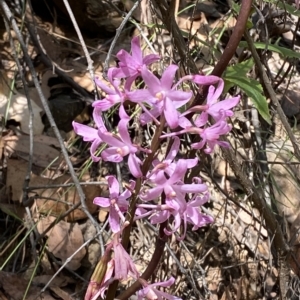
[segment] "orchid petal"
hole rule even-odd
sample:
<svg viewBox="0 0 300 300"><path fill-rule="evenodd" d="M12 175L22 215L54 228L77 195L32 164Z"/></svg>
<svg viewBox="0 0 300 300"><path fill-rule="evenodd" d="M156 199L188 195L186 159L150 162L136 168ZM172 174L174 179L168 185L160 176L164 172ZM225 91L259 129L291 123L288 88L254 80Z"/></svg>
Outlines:
<svg viewBox="0 0 300 300"><path fill-rule="evenodd" d="M76 134L82 136L84 141L88 141L90 142L96 139L99 139L98 131L95 129L86 125L81 124L74 121L72 123L74 130Z"/></svg>
<svg viewBox="0 0 300 300"><path fill-rule="evenodd" d="M100 144L101 144L101 140L99 139L95 139L92 143L91 148L90 146L90 151L91 157L94 162L96 162L100 161L101 157L95 156L94 154L97 150Z"/></svg>
<svg viewBox="0 0 300 300"><path fill-rule="evenodd" d="M146 55L143 60L143 62L145 65L149 65L153 63L154 62L158 61L160 58L160 56L156 54L148 54L150 55Z"/></svg>
<svg viewBox="0 0 300 300"><path fill-rule="evenodd" d="M180 140L179 138L175 136L173 139L173 142L170 150L169 151L167 156L165 160L166 162L171 163L177 155L177 154L179 150L180 144Z"/></svg>
<svg viewBox="0 0 300 300"><path fill-rule="evenodd" d="M148 201L156 199L162 194L163 188L162 186L157 186L153 188L148 190L144 193L140 195L140 198L144 201Z"/></svg>
<svg viewBox="0 0 300 300"><path fill-rule="evenodd" d="M154 94L161 92L161 83L157 77L152 73L151 73L145 65L142 68L141 75L149 89L149 92L154 96L156 95Z"/></svg>
<svg viewBox="0 0 300 300"><path fill-rule="evenodd" d="M96 197L95 199L94 197L93 203L96 205L103 207L109 207L110 205L110 199L108 198L100 197Z"/></svg>
<svg viewBox="0 0 300 300"><path fill-rule="evenodd" d="M106 179L108 183L110 195L110 198L117 198L117 195L118 197L120 191L119 188L119 183L115 177L110 175L111 176L106 176Z"/></svg>
<svg viewBox="0 0 300 300"><path fill-rule="evenodd" d="M140 167L141 162L137 157L135 154L129 154L128 159L128 166L130 170L132 175L136 178L142 177L142 173Z"/></svg>
<svg viewBox="0 0 300 300"><path fill-rule="evenodd" d="M103 142L107 143L108 145L120 148L124 146L124 143L113 135L111 132L98 132L99 135Z"/></svg>
<svg viewBox="0 0 300 300"><path fill-rule="evenodd" d="M171 87L173 83L176 72L178 68L178 66L173 64L169 65L171 66L166 67L168 68L163 72L161 79L161 87L164 89L169 90Z"/></svg>
<svg viewBox="0 0 300 300"><path fill-rule="evenodd" d="M142 58L142 53L140 45L140 40L137 36L133 38L131 42L131 46L132 58L133 58L140 64L142 64L143 56Z"/></svg>
<svg viewBox="0 0 300 300"><path fill-rule="evenodd" d="M179 113L174 106L172 101L167 97L165 100L165 107L164 112L166 120L166 121L172 130L178 126Z"/></svg>
<svg viewBox="0 0 300 300"><path fill-rule="evenodd" d="M96 124L98 129L104 132L105 131L107 131L102 118L102 111L100 109L96 108L94 108L93 114L93 118Z"/></svg>
<svg viewBox="0 0 300 300"><path fill-rule="evenodd" d="M103 152L102 150L101 156L104 161L119 162L123 161L123 156L122 156L118 153L117 152L117 148L115 147L111 147L107 149L106 148Z"/></svg>
<svg viewBox="0 0 300 300"><path fill-rule="evenodd" d="M113 89L109 87L101 80L98 79L100 78L96 77L95 80L96 85L107 94L110 95L112 94L116 94L116 91Z"/></svg>
<svg viewBox="0 0 300 300"><path fill-rule="evenodd" d="M111 229L113 233L116 233L120 231L120 218L118 214L118 213L114 207L111 207L109 215L109 224Z"/></svg>

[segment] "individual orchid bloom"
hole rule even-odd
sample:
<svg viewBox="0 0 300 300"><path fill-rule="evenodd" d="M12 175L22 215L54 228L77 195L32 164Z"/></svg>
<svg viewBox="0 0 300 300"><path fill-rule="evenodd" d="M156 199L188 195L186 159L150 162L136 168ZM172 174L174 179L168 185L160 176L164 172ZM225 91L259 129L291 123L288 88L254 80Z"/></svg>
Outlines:
<svg viewBox="0 0 300 300"><path fill-rule="evenodd" d="M227 122L222 120L219 121L213 125L202 130L203 131L199 134L202 139L200 142L191 144L192 149L202 149L206 143L206 149L203 149L205 153L209 154L213 151L215 146L217 145L228 148L229 146L228 142L222 141L219 140L219 139L221 135L225 135L231 131L232 127L231 125L227 124Z"/></svg>
<svg viewBox="0 0 300 300"><path fill-rule="evenodd" d="M150 210L136 217L138 219L148 216L150 216L150 222L153 224L157 224L162 223L174 216L171 225L171 230L164 229L165 234L170 235L176 232L180 227L183 222L183 236L176 238L181 241L185 238L187 227L187 223L191 223L193 226L193 230L213 222L214 219L201 213L198 205L202 205L209 200L209 193L206 192L207 188L206 184L201 184L198 178L199 183L193 184L187 184L183 187L173 188L177 191L165 199L165 204L160 205L150 204L138 204L139 209ZM187 193L194 193L194 200L192 200L187 203L185 199ZM204 196L200 196L199 193L205 193Z"/></svg>
<svg viewBox="0 0 300 300"><path fill-rule="evenodd" d="M125 118L120 120L118 126L119 136L117 136L111 132L107 132L99 133L100 137L102 141L108 144L109 148L105 149L101 154L101 156L104 161L119 162L123 161L123 158L128 155L128 166L131 173L134 177L138 178L142 176L142 173L140 168L141 160L135 155L139 151L143 151L147 152L147 150L142 148L137 145L133 144L130 138L127 127L130 118Z"/></svg>
<svg viewBox="0 0 300 300"><path fill-rule="evenodd" d="M142 299L153 300L162 300L166 299L171 300L181 300L181 298L172 295L161 291L156 288L161 287L169 287L174 284L175 280L173 277L169 277L171 278L163 282L160 282L152 284L148 284L144 279L140 278L139 279L139 280L143 286L143 289L138 292L138 300L144 300Z"/></svg>
<svg viewBox="0 0 300 300"><path fill-rule="evenodd" d="M184 159L179 159L175 164L174 171L172 175L167 179L163 173L159 172L152 181L156 186L150 189L144 191L140 194L140 198L144 201L148 201L156 199L164 192L166 199L172 199L176 198L177 194L186 193L186 192L193 193L201 193L207 190L207 186L204 184L183 184L182 180L184 177L189 166L189 163Z"/></svg>
<svg viewBox="0 0 300 300"><path fill-rule="evenodd" d="M171 137L176 135L180 135L185 133L194 134L199 134L201 141L196 143L191 144L192 149L202 149L206 145L205 153L210 154L214 149L215 145L218 145L222 147L229 147L229 144L227 142L221 141L219 139L221 135L225 135L231 131L232 126L227 123L224 119L221 119L213 125L209 127L202 128L207 122L206 117L202 117L203 112L202 114L198 116L193 123L183 116L184 117L180 117L179 122L180 127L183 127L184 129L174 132L161 135L161 138Z"/></svg>
<svg viewBox="0 0 300 300"><path fill-rule="evenodd" d="M135 186L135 182L133 181L130 182L130 187L126 188L124 192L120 194L120 188L119 183L114 176L107 176L106 179L108 183L109 191L109 198L101 197L96 197L93 202L93 203L97 205L105 208L109 208L109 223L113 233L117 233L121 230L120 223L120 219L123 223L125 220L123 213L127 211L129 205L127 199L130 197Z"/></svg>
<svg viewBox="0 0 300 300"><path fill-rule="evenodd" d="M169 176L170 176L174 173L175 169L176 163L172 163L176 157L178 153L180 145L180 140L176 135L173 139L172 145L166 157L163 161L159 161L158 159L154 159L152 163L153 167L151 171L147 176L147 178L154 180L154 179L157 175L158 172L164 172ZM194 167L198 163L198 159L196 158L194 159L185 159L185 163L187 164L187 168L189 169Z"/></svg>
<svg viewBox="0 0 300 300"><path fill-rule="evenodd" d="M128 93L128 97L131 101L136 102L143 101L152 106L152 109L148 113L144 113L141 120L149 120L149 115L156 118L163 113L166 119L167 123L171 129L176 128L178 125L179 112L176 110L186 104L190 99L192 95L192 92L185 92L180 90L176 90L176 85L173 87L173 83L178 66L176 65L171 65L163 72L161 79L159 79L144 66L143 66L141 71L141 75L148 88L149 89L138 90Z"/></svg>
<svg viewBox="0 0 300 300"><path fill-rule="evenodd" d="M143 66L148 66L153 63L159 60L160 56L156 54L151 54L143 56L142 50L140 46L140 41L139 37L134 37L131 42L131 55L126 51L122 49L116 55L119 60L118 66L119 66L118 72L115 77L123 78L127 77L127 86L131 86L132 82L141 74L141 70Z"/></svg>
<svg viewBox="0 0 300 300"><path fill-rule="evenodd" d="M98 87L106 93L106 97L103 99L93 102L92 106L95 107L99 108L101 111L105 111L109 109L115 105L119 103L123 104L126 99L126 88L124 92L120 87L120 80L119 80L115 78L118 71L118 69L116 68L109 68L107 76L109 81L112 86L112 88L108 86L103 82L97 78L95 79L95 83L96 83Z"/></svg>
<svg viewBox="0 0 300 300"><path fill-rule="evenodd" d="M203 195L197 195L193 197L193 199L188 202L187 205L185 213L186 222L187 222L194 225L192 229L193 231L197 229L213 222L214 220L212 216L202 214L199 208L209 200L209 193L207 193Z"/></svg>
<svg viewBox="0 0 300 300"><path fill-rule="evenodd" d="M207 98L207 104L201 107L196 107L192 108L195 110L198 108L204 112L201 115L201 117L205 123L208 121L208 115L212 116L216 122L220 120L224 120L226 117L230 117L234 114L232 110L231 109L236 106L239 102L240 101L240 97L239 96L231 98L217 102L220 95L216 90L214 86L210 86Z"/></svg>
<svg viewBox="0 0 300 300"><path fill-rule="evenodd" d="M183 113L181 117L186 115L192 112L202 112L201 117L203 124L207 123L208 119L208 115L211 115L215 121L220 121L218 120L233 116L233 112L231 109L237 105L240 101L240 97L235 97L220 101L218 100L222 93L224 86L224 81L220 78L213 76L217 78L215 83L219 83L218 84L216 89L215 86L211 85L208 92L206 105L195 106ZM201 80L196 80L197 84L201 82ZM197 76L203 76L199 75L195 75L195 78L199 78ZM213 80L210 81L213 83Z"/></svg>
<svg viewBox="0 0 300 300"><path fill-rule="evenodd" d="M114 278L121 281L123 280L127 280L129 276L130 276L135 279L139 278L140 276L139 272L138 272L132 259L122 245L120 241L120 233L118 233L114 235L113 239L114 261L115 268L114 273Z"/></svg>
<svg viewBox="0 0 300 300"><path fill-rule="evenodd" d="M93 112L93 118L95 122L98 129L96 129L86 125L78 123L74 121L72 123L75 133L83 137L83 140L87 142L92 142L92 144L90 148L90 152L92 159L94 162L98 162L101 158L94 155L99 146L102 142L102 140L99 135L99 133L103 133L108 131L107 130L104 124L103 120L101 116L101 112L99 109L95 108Z"/></svg>

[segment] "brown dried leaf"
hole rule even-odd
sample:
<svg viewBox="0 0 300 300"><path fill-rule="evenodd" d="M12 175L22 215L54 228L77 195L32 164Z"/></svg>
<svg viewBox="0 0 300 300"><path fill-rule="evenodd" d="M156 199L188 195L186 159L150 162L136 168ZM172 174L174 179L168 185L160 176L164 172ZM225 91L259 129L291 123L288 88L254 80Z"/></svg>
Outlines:
<svg viewBox="0 0 300 300"><path fill-rule="evenodd" d="M21 202L23 194L23 188L25 177L27 173L28 165L28 163L22 160L9 159L7 162L7 179L6 184L8 188L11 192L11 200L15 201L19 201Z"/></svg>
<svg viewBox="0 0 300 300"><path fill-rule="evenodd" d="M33 147L33 151L32 160L33 164L44 168L49 166L51 164L52 167L57 167L60 163L61 159L59 159L60 155L60 152L52 147L51 147L45 143L40 141L42 139L38 138L37 140L34 140ZM29 155L30 143L29 136L16 136L8 137L4 138L5 144L5 148L7 152L16 154L17 156L29 161Z"/></svg>
<svg viewBox="0 0 300 300"><path fill-rule="evenodd" d="M67 292L62 290L60 287L56 286L51 286L50 289L58 296L63 300L71 300L73 299Z"/></svg>
<svg viewBox="0 0 300 300"><path fill-rule="evenodd" d="M50 284L50 287L53 286L63 287L67 285L69 283L75 283L75 280L74 280L70 277L65 276L61 273L53 279ZM34 277L32 282L37 285L41 286L42 285L46 285L50 280L53 276L54 275L42 275Z"/></svg>
<svg viewBox="0 0 300 300"><path fill-rule="evenodd" d="M60 258L64 264L68 258L74 253L78 250L78 249L84 242L83 236L79 226L77 223L68 223L64 221L59 221L47 234L48 238L47 242L48 246L48 250L53 253L54 256ZM70 269L75 270L79 268L82 260L86 253L85 248L81 248L70 261L67 265ZM56 218L51 216L48 216L38 222L37 228L40 234L41 234L49 227L52 222L55 222Z"/></svg>
<svg viewBox="0 0 300 300"><path fill-rule="evenodd" d="M17 274L0 271L0 286L10 298L10 299L15 300L23 300L29 282L23 278L21 274ZM48 300L55 300L47 291L41 295L40 290L42 289L41 288L31 285L27 293L26 299L29 300L41 300L39 299Z"/></svg>

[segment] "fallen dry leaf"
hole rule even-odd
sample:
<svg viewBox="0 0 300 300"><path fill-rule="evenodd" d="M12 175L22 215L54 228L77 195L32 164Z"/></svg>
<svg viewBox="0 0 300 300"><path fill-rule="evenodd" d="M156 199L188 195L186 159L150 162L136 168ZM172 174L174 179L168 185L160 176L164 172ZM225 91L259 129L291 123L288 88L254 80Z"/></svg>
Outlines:
<svg viewBox="0 0 300 300"><path fill-rule="evenodd" d="M32 160L33 164L40 167L45 168L50 166L54 168L58 166L61 161L60 156L60 152L42 141L42 143L40 137L33 142L33 151ZM5 144L5 148L8 153L13 153L22 158L28 161L29 159L30 140L29 136L13 136L4 138Z"/></svg>
<svg viewBox="0 0 300 300"><path fill-rule="evenodd" d="M23 300L29 281L24 279L21 274L17 274L0 271L0 288L2 288L9 297L9 299L14 300ZM42 288L37 286L31 285L28 291L27 290L26 300L41 300L39 299L48 300L55 300L47 291L42 294L40 292Z"/></svg>
<svg viewBox="0 0 300 300"><path fill-rule="evenodd" d="M75 205L81 202L75 187L61 187L59 188L45 188L37 189L28 193L29 197L34 196L36 200L37 207L39 212L47 215L51 214L53 216L60 216ZM27 173L28 165L27 161L12 159L8 159L7 164L7 190L10 191L10 196L11 200L21 202L23 195L23 189L25 177ZM39 186L46 187L50 185L58 184L63 185L71 182L69 175L64 175L55 179L47 178L31 173L29 186ZM93 202L94 198L102 195L102 188L98 185L83 185L82 188L86 198L85 200L88 211L92 214L96 212L98 208ZM79 206L79 208L75 209L66 217L66 221L71 221L71 222L86 218L86 215ZM88 174L87 174L82 177L81 181L89 181L90 178Z"/></svg>
<svg viewBox="0 0 300 300"><path fill-rule="evenodd" d="M64 221L59 221L47 234L48 238L47 242L48 246L48 250L56 257L61 259L63 264L74 253L78 250L78 249L84 242L83 236L80 228L77 223L68 223ZM75 270L79 268L82 260L86 253L86 248L81 248L70 261L67 265L70 269ZM48 216L38 222L37 228L40 234L41 234L49 227L52 222L55 222L56 218L51 216Z"/></svg>
<svg viewBox="0 0 300 300"><path fill-rule="evenodd" d="M61 287L56 286L53 286L49 287L52 292L53 292L63 300L72 300L73 298L65 291L60 288Z"/></svg>
<svg viewBox="0 0 300 300"><path fill-rule="evenodd" d="M67 277L61 273L57 276L55 276L55 278L51 281L50 286L56 286L63 287L67 285L69 283L75 283L76 281L70 277ZM41 275L33 278L32 282L37 285L42 286L40 285L45 285L49 282L53 275Z"/></svg>
<svg viewBox="0 0 300 300"><path fill-rule="evenodd" d="M16 201L22 201L23 191L23 187L26 174L27 174L28 164L27 162L22 160L8 159L7 162L7 179L6 184L9 191L10 189L11 199L11 200Z"/></svg>

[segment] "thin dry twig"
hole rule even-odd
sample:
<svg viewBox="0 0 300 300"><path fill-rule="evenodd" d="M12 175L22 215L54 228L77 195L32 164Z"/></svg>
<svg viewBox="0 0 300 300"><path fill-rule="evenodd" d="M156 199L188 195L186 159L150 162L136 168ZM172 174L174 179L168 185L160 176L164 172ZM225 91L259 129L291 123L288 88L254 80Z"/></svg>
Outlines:
<svg viewBox="0 0 300 300"><path fill-rule="evenodd" d="M87 48L80 30L75 18L72 10L69 4L68 0L63 0L64 3L66 8L74 27L85 55L87 62L88 66L88 70L90 74L92 82L94 83L95 97L97 96L97 88L94 79L94 70L93 61L91 58Z"/></svg>

